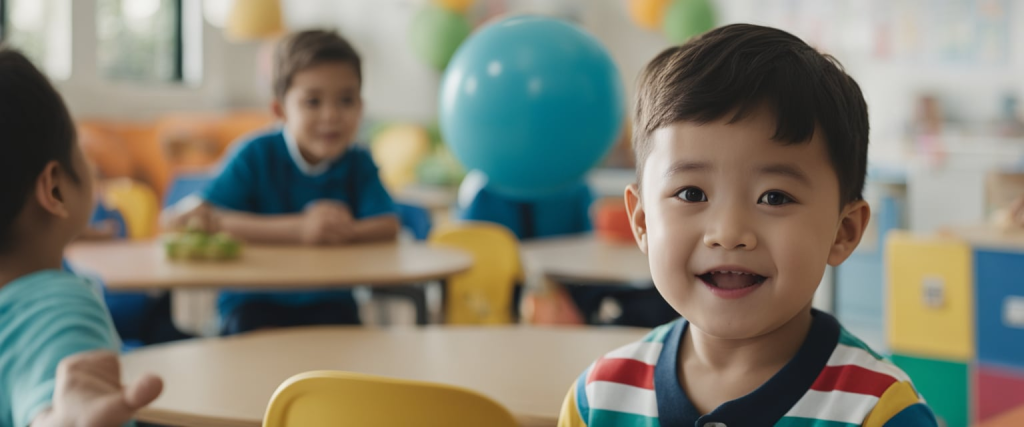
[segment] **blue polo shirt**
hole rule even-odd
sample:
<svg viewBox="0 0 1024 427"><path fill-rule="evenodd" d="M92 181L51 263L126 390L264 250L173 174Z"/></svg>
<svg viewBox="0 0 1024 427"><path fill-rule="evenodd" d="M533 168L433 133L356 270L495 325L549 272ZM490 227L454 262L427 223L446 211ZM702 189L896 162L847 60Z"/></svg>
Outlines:
<svg viewBox="0 0 1024 427"><path fill-rule="evenodd" d="M96 350L118 351L120 344L109 315L94 285L84 279L67 272L55 270L44 270L21 277L0 288L0 427L27 427L40 412L51 406L57 366L62 359L80 352Z"/></svg>
<svg viewBox="0 0 1024 427"><path fill-rule="evenodd" d="M308 165L298 152L295 141L278 129L257 135L239 144L227 159L222 170L199 195L202 199L220 208L265 215L281 215L301 213L310 203L320 200L334 200L347 204L356 220L396 213L393 201L380 181L378 171L369 152L362 148L353 146L337 159L316 165ZM220 314L226 315L239 305L247 302L268 301L288 305L305 305L328 300L353 299L351 290L332 290L312 292L256 292L226 291L221 293L218 304Z"/></svg>
<svg viewBox="0 0 1024 427"><path fill-rule="evenodd" d="M750 394L725 403L706 414L701 414L694 406L680 383L678 374L680 343L689 322L681 319L655 329L641 341L615 350L594 362L574 383L566 397L559 421L559 427L640 426L732 427L765 426L788 427L826 426L831 427L937 427L937 420L914 389L908 376L842 328L832 316L815 310L810 331L797 353L779 372Z"/></svg>

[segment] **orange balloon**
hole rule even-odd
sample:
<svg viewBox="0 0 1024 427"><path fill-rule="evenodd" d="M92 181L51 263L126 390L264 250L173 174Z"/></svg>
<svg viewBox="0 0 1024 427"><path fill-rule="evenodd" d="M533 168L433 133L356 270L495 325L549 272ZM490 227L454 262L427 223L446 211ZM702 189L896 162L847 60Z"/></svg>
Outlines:
<svg viewBox="0 0 1024 427"><path fill-rule="evenodd" d="M665 12L672 0L629 0L629 11L631 16L635 23L643 28L650 30L658 30L663 26Z"/></svg>
<svg viewBox="0 0 1024 427"><path fill-rule="evenodd" d="M433 0L437 5L447 9L462 13L467 11L474 2L474 0Z"/></svg>

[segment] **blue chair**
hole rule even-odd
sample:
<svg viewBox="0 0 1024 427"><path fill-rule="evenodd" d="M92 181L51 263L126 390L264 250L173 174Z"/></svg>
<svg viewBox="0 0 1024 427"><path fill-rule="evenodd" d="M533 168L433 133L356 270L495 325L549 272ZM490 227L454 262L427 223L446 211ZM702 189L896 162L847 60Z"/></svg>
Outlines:
<svg viewBox="0 0 1024 427"><path fill-rule="evenodd" d="M213 179L214 175L205 173L196 173L192 174L184 174L176 176L173 181L165 196L163 206L167 207L172 205L184 198L203 189L207 183Z"/></svg>
<svg viewBox="0 0 1024 427"><path fill-rule="evenodd" d="M98 283L103 297L116 329L123 342L122 350L126 351L145 345L175 340L188 337L176 330L171 320L168 294L153 296L143 292L110 292L100 277L89 277ZM116 209L107 209L102 203L97 205L90 222L112 221L116 224L117 232L115 237L121 239L127 238L128 230L127 224L122 214ZM62 265L65 271L78 274L65 259Z"/></svg>
<svg viewBox="0 0 1024 427"><path fill-rule="evenodd" d="M96 207L90 220L90 224L96 224L105 221L110 221L114 223L116 230L115 237L119 239L127 238L128 234L128 229L126 221L124 217L118 209L109 209L101 203L97 203Z"/></svg>
<svg viewBox="0 0 1024 427"><path fill-rule="evenodd" d="M397 203L395 204L402 227L411 231L416 240L426 240L432 227L432 222L430 212L426 209L420 206Z"/></svg>
<svg viewBox="0 0 1024 427"><path fill-rule="evenodd" d="M144 293L109 293L102 281L98 280L101 285L104 299L119 334L126 342L137 339L141 336L142 331L141 324L147 310L149 297ZM91 219L93 224L103 221L114 221L117 229L116 238L121 239L127 238L127 226L124 218L117 209L107 209L102 203L98 203ZM75 273L65 259L64 266L65 271Z"/></svg>

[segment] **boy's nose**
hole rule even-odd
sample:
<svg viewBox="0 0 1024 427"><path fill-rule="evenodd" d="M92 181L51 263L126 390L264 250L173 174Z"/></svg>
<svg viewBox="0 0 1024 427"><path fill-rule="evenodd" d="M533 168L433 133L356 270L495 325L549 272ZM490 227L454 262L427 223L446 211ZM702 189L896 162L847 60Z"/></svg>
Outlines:
<svg viewBox="0 0 1024 427"><path fill-rule="evenodd" d="M710 248L723 248L729 250L735 249L752 250L757 246L757 238L750 225L749 221L742 215L736 212L722 212L712 216L707 225L703 240L705 245Z"/></svg>

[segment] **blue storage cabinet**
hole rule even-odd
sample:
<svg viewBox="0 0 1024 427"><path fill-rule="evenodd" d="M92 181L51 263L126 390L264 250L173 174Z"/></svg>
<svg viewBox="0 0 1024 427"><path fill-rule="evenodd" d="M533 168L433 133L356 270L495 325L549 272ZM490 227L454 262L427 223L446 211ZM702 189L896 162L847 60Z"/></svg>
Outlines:
<svg viewBox="0 0 1024 427"><path fill-rule="evenodd" d="M975 251L975 264L977 356L981 363L999 365L1024 370L1024 251L982 248Z"/></svg>

